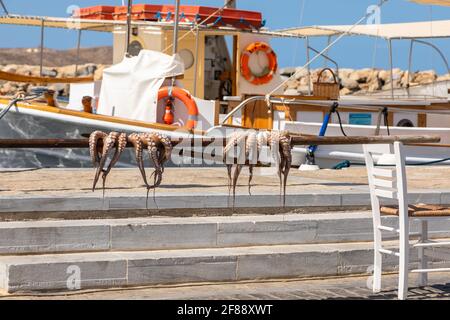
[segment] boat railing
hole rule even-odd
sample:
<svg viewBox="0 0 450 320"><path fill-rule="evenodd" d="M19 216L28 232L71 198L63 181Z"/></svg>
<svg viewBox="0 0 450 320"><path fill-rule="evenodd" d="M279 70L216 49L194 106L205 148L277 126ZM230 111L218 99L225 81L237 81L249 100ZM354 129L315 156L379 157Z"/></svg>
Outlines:
<svg viewBox="0 0 450 320"><path fill-rule="evenodd" d="M303 105L308 106L314 105L315 106L332 108L337 102L339 107L350 109L369 111L379 112L387 108L389 111L393 111L405 113L415 113L417 114L422 113L437 114L450 115L450 109L423 109L407 108L407 103L422 107L431 106L431 102L424 100L406 100L399 101L385 100L381 100L377 103L376 99L370 100L370 104L356 101L354 102L343 102L332 100L304 100L296 98L271 97L268 101L265 96L254 96L248 98L243 101L227 114L221 121L220 125L226 125L228 121L237 113L243 109L249 103L257 101L264 101L269 102L267 106L267 112L272 113L272 104L294 105L301 106ZM397 107L402 105L402 108Z"/></svg>

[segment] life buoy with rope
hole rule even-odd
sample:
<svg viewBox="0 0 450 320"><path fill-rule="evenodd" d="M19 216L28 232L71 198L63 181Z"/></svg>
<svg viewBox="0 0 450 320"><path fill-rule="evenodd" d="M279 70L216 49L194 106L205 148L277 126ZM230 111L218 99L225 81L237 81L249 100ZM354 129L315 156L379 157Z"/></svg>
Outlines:
<svg viewBox="0 0 450 320"><path fill-rule="evenodd" d="M265 84L271 81L273 77L277 70L278 65L277 62L277 57L275 53L271 47L267 43L261 42L254 42L247 46L245 50L242 52L240 61L241 69L241 75L249 82L255 85L260 85ZM263 72L256 74L251 70L249 66L249 62L250 56L254 53L259 51L264 52L267 56L269 62L268 66L264 68Z"/></svg>
<svg viewBox="0 0 450 320"><path fill-rule="evenodd" d="M198 119L198 109L197 105L195 101L188 91L185 90L178 87L161 87L158 92L158 101L165 98L171 102L169 104L166 100L166 108L165 115L163 118L165 122L169 120L166 111L172 112L172 110L167 110L168 105L173 106L171 99L175 98L179 100L184 104L188 111L188 119L184 127L188 129L193 129L196 127ZM173 123L173 117L172 120Z"/></svg>

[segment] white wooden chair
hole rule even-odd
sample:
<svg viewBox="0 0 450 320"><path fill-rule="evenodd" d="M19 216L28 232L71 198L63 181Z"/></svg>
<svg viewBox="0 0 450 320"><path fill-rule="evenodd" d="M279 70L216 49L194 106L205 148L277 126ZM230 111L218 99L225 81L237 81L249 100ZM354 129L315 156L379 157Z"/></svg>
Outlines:
<svg viewBox="0 0 450 320"><path fill-rule="evenodd" d="M450 245L450 242L438 242L428 239L428 219L450 219L450 209L431 205L408 206L408 198L405 168L405 158L402 145L399 141L393 144L373 145L363 145L368 176L372 209L374 234L374 262L373 291L378 293L381 289L382 259L382 254L396 255L399 259L398 299L406 299L408 290L408 272L419 273L418 285L423 286L427 284L427 272L450 271L450 268L438 268L432 269L428 268L428 258L425 254L425 248ZM419 269L409 270L409 263L410 235L409 228L411 219L420 219L420 232L413 235L419 237L418 242L413 244L411 248L418 248ZM399 251L385 249L382 245L382 231L396 233L399 237ZM375 167L373 158L382 153L392 155L393 167ZM387 227L381 224L381 214L398 215L398 228ZM398 206L386 206L380 207L380 198L395 199Z"/></svg>

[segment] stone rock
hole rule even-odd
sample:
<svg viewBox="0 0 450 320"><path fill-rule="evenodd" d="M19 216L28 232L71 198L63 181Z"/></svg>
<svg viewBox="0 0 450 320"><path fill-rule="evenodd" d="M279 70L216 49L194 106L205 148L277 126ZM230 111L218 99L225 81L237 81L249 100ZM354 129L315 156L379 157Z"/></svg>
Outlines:
<svg viewBox="0 0 450 320"><path fill-rule="evenodd" d="M390 71L382 70L381 70L378 75L378 78L382 80L384 83L388 83L386 82L390 81Z"/></svg>
<svg viewBox="0 0 450 320"><path fill-rule="evenodd" d="M350 77L350 76L354 71L354 69L346 68L341 68L343 69L339 69L339 77L342 78L346 77L346 78Z"/></svg>
<svg viewBox="0 0 450 320"><path fill-rule="evenodd" d="M289 80L286 84L286 88L289 89L295 89L299 86L299 82L296 80L294 79Z"/></svg>
<svg viewBox="0 0 450 320"><path fill-rule="evenodd" d="M429 71L424 71L416 73L413 79L413 81L419 83L419 84L423 84L430 83L436 80L437 76L434 70L427 70Z"/></svg>
<svg viewBox="0 0 450 320"><path fill-rule="evenodd" d="M450 80L450 74L446 74L444 75L438 76L436 80L439 81L446 81Z"/></svg>
<svg viewBox="0 0 450 320"><path fill-rule="evenodd" d="M302 78L303 77L307 77L308 73L308 71L305 67L303 70L300 66L300 68L296 68L295 70L296 76L295 74L295 79L298 80Z"/></svg>
<svg viewBox="0 0 450 320"><path fill-rule="evenodd" d="M344 88L346 88L352 91L358 90L359 88L359 83L355 80L351 78L342 78L341 81L341 86Z"/></svg>
<svg viewBox="0 0 450 320"><path fill-rule="evenodd" d="M296 68L294 67L284 67L286 68L281 68L279 72L280 74L281 75L290 77L294 72L295 74Z"/></svg>
<svg viewBox="0 0 450 320"><path fill-rule="evenodd" d="M340 91L340 94L341 96L348 95L352 94L353 91L349 89L344 87L344 89L343 87Z"/></svg>
<svg viewBox="0 0 450 320"><path fill-rule="evenodd" d="M301 86L297 87L297 92L300 94L308 94L309 90L309 89L308 85L299 85ZM311 85L311 89L312 91L312 87Z"/></svg>

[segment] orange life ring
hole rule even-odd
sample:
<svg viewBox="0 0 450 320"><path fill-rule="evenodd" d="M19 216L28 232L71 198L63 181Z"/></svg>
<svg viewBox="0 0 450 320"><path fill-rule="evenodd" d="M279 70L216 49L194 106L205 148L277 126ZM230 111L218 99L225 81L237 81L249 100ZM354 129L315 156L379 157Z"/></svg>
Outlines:
<svg viewBox="0 0 450 320"><path fill-rule="evenodd" d="M189 93L189 92L183 89L176 87L172 87L171 96L181 101L185 105L188 110L188 119L185 126L188 129L193 129L196 127L198 119L198 108L195 101ZM170 87L161 87L158 92L158 101L165 98L169 97Z"/></svg>
<svg viewBox="0 0 450 320"><path fill-rule="evenodd" d="M242 52L240 61L241 69L241 75L249 82L255 85L260 85L265 84L271 81L273 77L277 70L277 57L275 53L272 49L267 43L261 42L255 42L251 44ZM252 54L259 51L263 51L267 56L269 61L268 67L260 74L255 74L250 70L249 65L249 59Z"/></svg>

